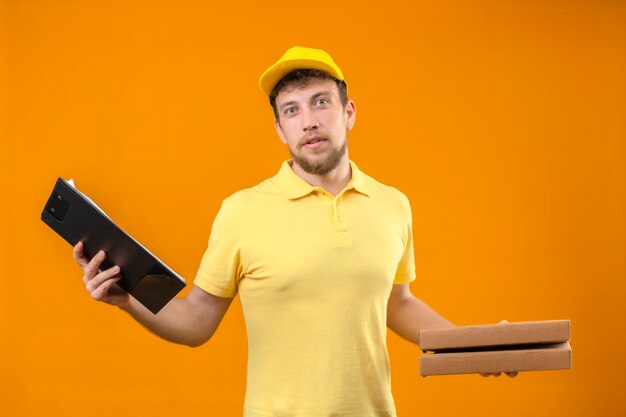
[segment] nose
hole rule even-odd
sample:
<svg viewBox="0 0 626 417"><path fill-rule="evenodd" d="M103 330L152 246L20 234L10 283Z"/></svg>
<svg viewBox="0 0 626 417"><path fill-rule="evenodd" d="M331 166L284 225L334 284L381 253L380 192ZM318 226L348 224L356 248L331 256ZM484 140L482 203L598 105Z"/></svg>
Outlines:
<svg viewBox="0 0 626 417"><path fill-rule="evenodd" d="M314 113L311 109L303 109L301 115L302 113L302 126L304 131L307 132L311 130L315 129L319 127L319 122Z"/></svg>

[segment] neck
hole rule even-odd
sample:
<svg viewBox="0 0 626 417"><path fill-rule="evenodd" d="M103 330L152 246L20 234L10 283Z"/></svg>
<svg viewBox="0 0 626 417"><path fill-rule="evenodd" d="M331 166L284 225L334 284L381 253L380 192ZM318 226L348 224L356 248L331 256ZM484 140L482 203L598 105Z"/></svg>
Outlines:
<svg viewBox="0 0 626 417"><path fill-rule="evenodd" d="M345 154L338 166L331 171L323 175L312 174L303 170L297 163L293 162L292 167L294 173L311 185L316 187L320 187L324 189L334 196L336 196L347 185L351 178L351 168L347 154Z"/></svg>

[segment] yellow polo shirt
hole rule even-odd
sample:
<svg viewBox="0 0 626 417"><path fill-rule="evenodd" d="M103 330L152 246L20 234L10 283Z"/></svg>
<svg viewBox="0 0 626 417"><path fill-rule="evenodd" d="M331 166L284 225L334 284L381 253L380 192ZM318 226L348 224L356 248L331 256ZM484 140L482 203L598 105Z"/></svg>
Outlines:
<svg viewBox="0 0 626 417"><path fill-rule="evenodd" d="M390 386L390 372L386 341L386 307L393 284L407 283L415 279L410 208L407 198L395 189L384 185L364 174L350 161L352 175L349 184L335 197L321 188L310 185L294 173L289 162L284 162L278 174L254 187L236 193L225 200L214 222L207 250L203 257L194 284L219 297L233 297L239 292L247 329L249 353L244 417L289 416L300 417L349 416L353 417L396 416Z"/></svg>

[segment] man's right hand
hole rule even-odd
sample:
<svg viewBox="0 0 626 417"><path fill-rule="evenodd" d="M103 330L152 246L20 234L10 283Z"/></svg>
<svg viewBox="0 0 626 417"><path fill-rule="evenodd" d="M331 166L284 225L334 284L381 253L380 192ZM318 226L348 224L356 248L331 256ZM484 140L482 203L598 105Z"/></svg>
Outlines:
<svg viewBox="0 0 626 417"><path fill-rule="evenodd" d="M83 245L80 241L74 248L74 259L84 271L83 281L87 290L94 299L117 306L128 313L138 322L157 335L169 341L194 347L202 345L212 337L231 302L233 298L224 298L213 295L194 285L184 298L175 297L155 315L142 305L116 284L121 277L119 267L115 266L100 272L99 268L106 256L103 251L98 252L90 261L83 255Z"/></svg>
<svg viewBox="0 0 626 417"><path fill-rule="evenodd" d="M119 266L114 266L104 271L99 272L99 267L106 257L105 251L100 251L90 260L85 257L83 251L83 243L79 242L74 246L73 255L74 259L83 270L83 281L89 294L96 300L120 307L122 308L130 302L130 295L115 283L121 278Z"/></svg>

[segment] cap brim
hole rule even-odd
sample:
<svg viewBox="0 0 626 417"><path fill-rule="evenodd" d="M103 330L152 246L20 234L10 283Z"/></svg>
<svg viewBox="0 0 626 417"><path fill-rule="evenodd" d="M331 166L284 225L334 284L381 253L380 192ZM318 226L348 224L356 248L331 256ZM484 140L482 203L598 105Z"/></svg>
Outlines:
<svg viewBox="0 0 626 417"><path fill-rule="evenodd" d="M269 96L275 85L288 73L298 69L317 69L323 71L340 80L343 81L343 76L336 71L332 66L316 60L300 59L293 59L276 63L267 69L261 76L259 80L259 84L264 93Z"/></svg>

